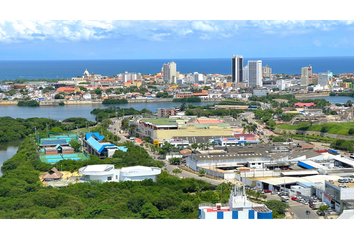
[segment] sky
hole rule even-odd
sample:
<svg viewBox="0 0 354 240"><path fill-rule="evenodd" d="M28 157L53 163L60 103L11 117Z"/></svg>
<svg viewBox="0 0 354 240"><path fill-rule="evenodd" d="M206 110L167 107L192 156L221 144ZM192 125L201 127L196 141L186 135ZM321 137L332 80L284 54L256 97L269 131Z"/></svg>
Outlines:
<svg viewBox="0 0 354 240"><path fill-rule="evenodd" d="M64 5L63 11L48 12L54 14L48 16L46 11L23 12L17 15L2 13L0 20L0 60L64 60L87 59L130 59L229 58L233 55L241 55L247 58L252 57L270 58L279 57L353 56L354 44L351 40L354 34L354 21L348 20L305 20L320 10L310 15L288 14L279 11L273 15L271 11L264 15L263 7L260 14L230 15L229 9L222 7L223 11L220 16L219 7L209 9L213 14L207 12L199 11L192 15L188 14L194 9L177 6L169 20L160 8L150 8L146 10L129 10L133 5L123 6L119 5L111 10L104 5L104 15L101 5L85 10L70 10ZM288 16L290 20L273 20L279 17ZM228 16L235 20L227 19L222 16ZM205 20L209 18L225 20ZM147 20L151 15L155 18ZM270 15L274 19L268 19ZM56 20L58 18L67 20Z"/></svg>

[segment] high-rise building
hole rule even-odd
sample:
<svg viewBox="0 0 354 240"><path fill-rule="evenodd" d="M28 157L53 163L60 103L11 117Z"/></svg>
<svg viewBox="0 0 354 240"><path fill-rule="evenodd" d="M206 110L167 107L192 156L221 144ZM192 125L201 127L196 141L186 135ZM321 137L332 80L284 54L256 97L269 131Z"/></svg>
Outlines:
<svg viewBox="0 0 354 240"><path fill-rule="evenodd" d="M263 86L262 77L262 61L260 60L251 60L253 61L248 61L248 86L251 87L261 87Z"/></svg>
<svg viewBox="0 0 354 240"><path fill-rule="evenodd" d="M262 75L265 77L271 77L272 72L272 68L271 68L267 65L264 67L262 67Z"/></svg>
<svg viewBox="0 0 354 240"><path fill-rule="evenodd" d="M303 67L301 70L301 86L307 86L312 83L312 66L309 65L308 67Z"/></svg>
<svg viewBox="0 0 354 240"><path fill-rule="evenodd" d="M333 73L329 71L326 73L319 73L318 76L318 85L320 85L322 87L329 85L333 84L332 83Z"/></svg>
<svg viewBox="0 0 354 240"><path fill-rule="evenodd" d="M176 84L177 79L176 68L176 63L172 61L172 62L163 65L163 80L165 84Z"/></svg>
<svg viewBox="0 0 354 240"><path fill-rule="evenodd" d="M239 83L243 81L243 58L242 56L234 55L232 57L232 83Z"/></svg>
<svg viewBox="0 0 354 240"><path fill-rule="evenodd" d="M244 68L243 66L243 80L241 81L246 82L248 81L248 66L247 64Z"/></svg>

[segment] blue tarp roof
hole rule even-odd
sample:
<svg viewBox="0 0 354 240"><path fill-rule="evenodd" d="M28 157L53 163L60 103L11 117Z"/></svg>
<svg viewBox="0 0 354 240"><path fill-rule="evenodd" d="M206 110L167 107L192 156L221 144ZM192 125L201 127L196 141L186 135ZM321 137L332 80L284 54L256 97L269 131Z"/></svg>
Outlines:
<svg viewBox="0 0 354 240"><path fill-rule="evenodd" d="M127 152L128 148L124 146L118 146L117 148L122 151L125 152Z"/></svg>

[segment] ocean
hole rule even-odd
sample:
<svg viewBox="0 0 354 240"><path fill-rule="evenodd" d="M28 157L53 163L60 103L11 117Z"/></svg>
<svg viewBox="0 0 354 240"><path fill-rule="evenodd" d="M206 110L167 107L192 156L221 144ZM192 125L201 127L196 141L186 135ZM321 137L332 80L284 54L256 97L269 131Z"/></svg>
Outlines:
<svg viewBox="0 0 354 240"><path fill-rule="evenodd" d="M160 72L163 64L172 61L176 62L177 70L182 73L191 73L196 72L208 74L213 73L222 74L226 75L231 74L231 55L230 58L208 59L162 59L120 60L74 60L12 61L0 61L0 81L6 80L23 79L69 79L73 77L82 76L86 69L91 73L100 74L106 76L112 76L126 71L145 74L152 74ZM262 66L267 65L272 68L272 73L279 74L301 74L301 68L306 66L311 65L314 73L331 71L335 74L344 73L350 73L354 72L354 57L309 57L305 58L251 58L253 59L244 58L244 65L246 65L248 60L262 60Z"/></svg>

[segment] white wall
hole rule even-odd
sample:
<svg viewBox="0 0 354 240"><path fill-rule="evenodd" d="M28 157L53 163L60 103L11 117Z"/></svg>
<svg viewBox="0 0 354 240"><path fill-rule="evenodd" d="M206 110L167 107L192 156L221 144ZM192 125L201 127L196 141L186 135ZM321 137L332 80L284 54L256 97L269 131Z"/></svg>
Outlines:
<svg viewBox="0 0 354 240"><path fill-rule="evenodd" d="M248 210L243 210L245 211L238 211L238 219L248 219Z"/></svg>
<svg viewBox="0 0 354 240"><path fill-rule="evenodd" d="M341 188L341 200L345 200L354 199L354 188Z"/></svg>

